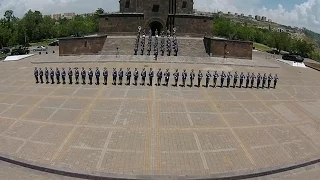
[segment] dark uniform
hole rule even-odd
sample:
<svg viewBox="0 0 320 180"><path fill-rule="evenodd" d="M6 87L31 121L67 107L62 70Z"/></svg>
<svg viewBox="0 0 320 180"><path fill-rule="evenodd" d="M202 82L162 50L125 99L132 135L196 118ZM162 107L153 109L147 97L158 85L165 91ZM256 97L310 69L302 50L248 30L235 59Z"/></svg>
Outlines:
<svg viewBox="0 0 320 180"><path fill-rule="evenodd" d="M239 88L242 88L243 82L245 78L245 74L244 76L243 72L241 72L240 77L240 83Z"/></svg>
<svg viewBox="0 0 320 180"><path fill-rule="evenodd" d="M149 75L149 86L150 86L154 85L152 84L153 82L154 73L152 69L153 68L150 68Z"/></svg>
<svg viewBox="0 0 320 180"><path fill-rule="evenodd" d="M264 75L262 78L263 82L262 80L262 88L264 88L267 80L269 78L265 75L267 74L265 72Z"/></svg>
<svg viewBox="0 0 320 180"><path fill-rule="evenodd" d="M80 74L78 69L77 66L75 72L76 84L79 84L79 76Z"/></svg>
<svg viewBox="0 0 320 180"><path fill-rule="evenodd" d="M72 84L72 79L73 73L71 68L69 67L68 75L69 77L69 84Z"/></svg>
<svg viewBox="0 0 320 180"><path fill-rule="evenodd" d="M224 80L226 77L225 73L222 71L221 78L221 89L223 87L224 81Z"/></svg>
<svg viewBox="0 0 320 180"><path fill-rule="evenodd" d="M63 84L67 84L65 82L66 73L64 68L62 68L62 72L61 73Z"/></svg>
<svg viewBox="0 0 320 180"><path fill-rule="evenodd" d="M161 69L159 69L157 73L157 86L160 86L161 84L162 77L163 75Z"/></svg>
<svg viewBox="0 0 320 180"><path fill-rule="evenodd" d="M92 69L90 67L88 73L89 80L89 84L92 85L93 73Z"/></svg>
<svg viewBox="0 0 320 180"><path fill-rule="evenodd" d="M50 67L50 72L51 84L52 84L56 83L54 81L54 74L55 74L53 69L51 68Z"/></svg>
<svg viewBox="0 0 320 180"><path fill-rule="evenodd" d="M146 72L144 67L141 73L142 80L141 85L145 86Z"/></svg>
<svg viewBox="0 0 320 180"><path fill-rule="evenodd" d="M131 78L132 74L130 70L130 68L128 68L126 74L127 80L126 85L130 85L131 82Z"/></svg>
<svg viewBox="0 0 320 180"><path fill-rule="evenodd" d="M185 87L185 82L187 77L187 73L185 69L184 70L182 74L182 87Z"/></svg>
<svg viewBox="0 0 320 180"><path fill-rule="evenodd" d="M254 82L256 77L255 76L253 72L250 77L251 81L251 88L253 88Z"/></svg>
<svg viewBox="0 0 320 180"><path fill-rule="evenodd" d="M165 78L165 82L166 84L164 85L168 86L170 77L170 73L168 68L164 74Z"/></svg>
<svg viewBox="0 0 320 180"><path fill-rule="evenodd" d="M86 84L86 81L85 83L86 79L86 72L83 66L81 73L83 83L81 84Z"/></svg>
<svg viewBox="0 0 320 180"><path fill-rule="evenodd" d="M122 85L123 75L123 71L121 67L118 73L119 79L119 85Z"/></svg>
<svg viewBox="0 0 320 180"><path fill-rule="evenodd" d="M217 84L217 80L219 76L219 74L217 72L216 70L213 76L213 87L215 88Z"/></svg>
<svg viewBox="0 0 320 180"><path fill-rule="evenodd" d="M118 73L117 72L115 68L113 68L113 85L116 85L116 81Z"/></svg>
<svg viewBox="0 0 320 180"><path fill-rule="evenodd" d="M46 66L45 68L45 74L46 84L50 83L49 82L49 72Z"/></svg>
<svg viewBox="0 0 320 180"><path fill-rule="evenodd" d="M246 88L250 87L249 86L249 83L251 78L249 71L246 77Z"/></svg>
<svg viewBox="0 0 320 180"><path fill-rule="evenodd" d="M173 75L175 80L175 85L173 85L177 87L178 83L179 73L177 68L176 71Z"/></svg>
<svg viewBox="0 0 320 180"><path fill-rule="evenodd" d="M210 72L209 73L209 69L206 74L206 88L208 88L211 76L212 76Z"/></svg>
<svg viewBox="0 0 320 180"><path fill-rule="evenodd" d="M231 79L233 77L230 72L228 72L227 79L227 88L229 88Z"/></svg>
<svg viewBox="0 0 320 180"><path fill-rule="evenodd" d="M268 77L268 90L270 87L270 85L273 78L271 74L271 72Z"/></svg>
<svg viewBox="0 0 320 180"><path fill-rule="evenodd" d="M193 69L192 68L190 75L190 87L193 87L193 81L195 77L195 74Z"/></svg>
<svg viewBox="0 0 320 180"><path fill-rule="evenodd" d="M277 82L279 79L277 75L276 73L273 79L274 79L274 90L276 87Z"/></svg>
<svg viewBox="0 0 320 180"><path fill-rule="evenodd" d="M96 85L99 85L100 84L99 79L100 81L100 71L98 67L97 67L95 72L96 80Z"/></svg>
<svg viewBox="0 0 320 180"><path fill-rule="evenodd" d="M60 72L58 68L56 68L56 73L55 71L57 83L60 84Z"/></svg>
<svg viewBox="0 0 320 180"><path fill-rule="evenodd" d="M203 77L203 75L201 71L202 70L199 70L198 75L198 89L201 85L201 81Z"/></svg>
<svg viewBox="0 0 320 180"><path fill-rule="evenodd" d="M39 73L40 79L41 84L43 84L43 71L40 67L39 69Z"/></svg>
<svg viewBox="0 0 320 180"><path fill-rule="evenodd" d="M36 80L36 83L39 83L38 77L39 75L38 69L35 67L34 71L34 75Z"/></svg>
<svg viewBox="0 0 320 180"><path fill-rule="evenodd" d="M261 80L261 76L260 73L258 73L257 78L257 89L259 89Z"/></svg>
<svg viewBox="0 0 320 180"><path fill-rule="evenodd" d="M234 77L234 81L233 88L235 88L237 83L237 81L239 77L237 73L238 72L235 72Z"/></svg>
<svg viewBox="0 0 320 180"><path fill-rule="evenodd" d="M107 85L108 75L108 71L106 67L105 66L103 73L104 81L104 85Z"/></svg>
<svg viewBox="0 0 320 180"><path fill-rule="evenodd" d="M137 69L138 68L135 68L134 75L134 84L136 87L138 83L137 83L139 75L139 73Z"/></svg>

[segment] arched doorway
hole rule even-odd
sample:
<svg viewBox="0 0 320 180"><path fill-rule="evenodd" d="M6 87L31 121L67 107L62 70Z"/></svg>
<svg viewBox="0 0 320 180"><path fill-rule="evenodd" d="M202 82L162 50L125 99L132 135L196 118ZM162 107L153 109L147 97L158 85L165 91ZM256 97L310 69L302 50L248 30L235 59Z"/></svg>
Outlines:
<svg viewBox="0 0 320 180"><path fill-rule="evenodd" d="M149 28L153 31L152 32L153 37L155 34L156 29L158 32L158 34L159 36L163 28L163 25L158 21L153 21L149 24Z"/></svg>

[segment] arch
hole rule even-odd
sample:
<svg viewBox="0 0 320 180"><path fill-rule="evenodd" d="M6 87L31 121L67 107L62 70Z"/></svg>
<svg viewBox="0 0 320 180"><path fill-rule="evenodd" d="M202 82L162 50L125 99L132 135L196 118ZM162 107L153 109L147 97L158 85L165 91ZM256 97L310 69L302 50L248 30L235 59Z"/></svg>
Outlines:
<svg viewBox="0 0 320 180"><path fill-rule="evenodd" d="M152 30L152 34L153 36L155 35L155 31L158 30L158 35L160 35L161 31L164 31L165 29L164 23L161 19L157 18L153 18L148 21L147 22L145 25L147 31L145 32L148 32L150 28Z"/></svg>

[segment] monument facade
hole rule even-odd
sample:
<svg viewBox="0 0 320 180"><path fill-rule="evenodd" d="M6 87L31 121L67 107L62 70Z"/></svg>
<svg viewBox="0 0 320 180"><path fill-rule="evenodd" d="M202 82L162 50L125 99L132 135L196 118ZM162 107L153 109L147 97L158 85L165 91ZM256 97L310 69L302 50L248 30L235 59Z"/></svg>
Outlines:
<svg viewBox="0 0 320 180"><path fill-rule="evenodd" d="M129 35L136 34L138 25L143 29L147 30L151 29L154 35L156 28L159 32L168 30L172 31L175 27L179 35L202 36L205 34L211 34L212 30L211 30L213 22L213 16L210 16L195 14L193 8L194 0L147 0L149 1L141 0L119 0L120 11L115 13L108 13L100 15L99 30L100 34L114 34Z"/></svg>

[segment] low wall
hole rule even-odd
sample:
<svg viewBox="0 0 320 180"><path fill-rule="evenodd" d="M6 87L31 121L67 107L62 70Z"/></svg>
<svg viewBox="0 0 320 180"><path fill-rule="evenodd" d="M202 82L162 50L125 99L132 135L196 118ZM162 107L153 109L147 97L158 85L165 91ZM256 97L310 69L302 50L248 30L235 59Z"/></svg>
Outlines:
<svg viewBox="0 0 320 180"><path fill-rule="evenodd" d="M252 55L253 43L249 41L242 41L232 40L220 39L205 37L204 42L206 53L212 56L222 57L231 58L252 59Z"/></svg>
<svg viewBox="0 0 320 180"><path fill-rule="evenodd" d="M59 39L59 56L76 55L85 55L100 54L101 51L104 45L105 41L107 37L106 35L99 35L101 36L83 37L79 37L63 38Z"/></svg>

